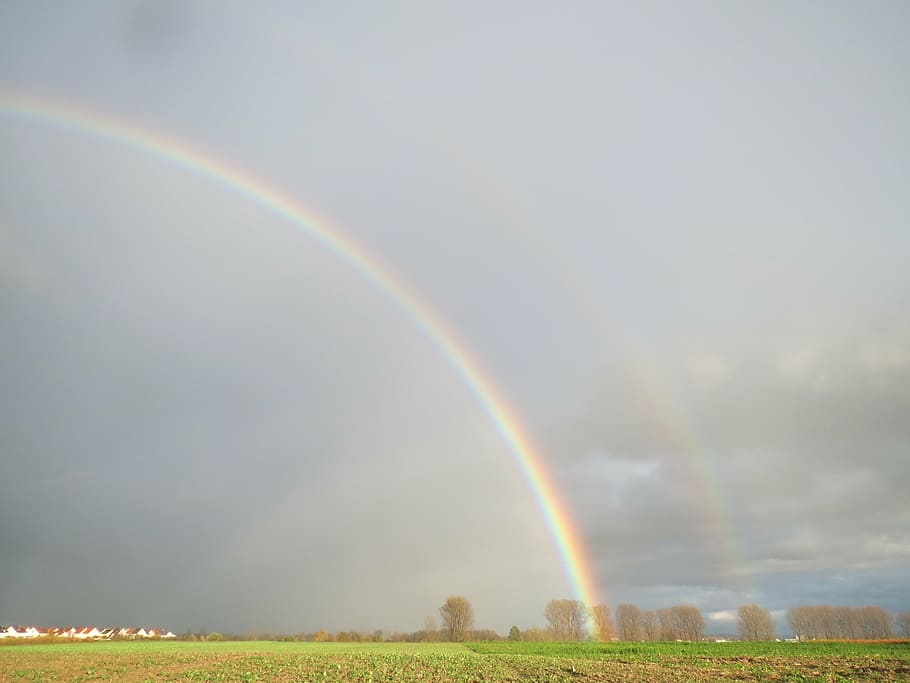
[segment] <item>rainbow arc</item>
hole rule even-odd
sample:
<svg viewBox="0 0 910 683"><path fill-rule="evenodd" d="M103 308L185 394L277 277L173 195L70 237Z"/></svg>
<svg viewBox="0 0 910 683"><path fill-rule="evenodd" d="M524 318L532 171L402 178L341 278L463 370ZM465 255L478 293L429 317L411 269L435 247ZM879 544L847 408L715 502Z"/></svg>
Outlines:
<svg viewBox="0 0 910 683"><path fill-rule="evenodd" d="M599 604L597 582L572 519L538 452L517 416L480 362L434 309L377 257L337 227L270 183L225 160L176 138L91 109L22 92L0 89L0 116L69 130L131 149L210 180L279 216L363 276L368 283L379 290L407 316L436 348L473 396L505 443L535 499L561 558L565 573L577 598L588 605Z"/></svg>

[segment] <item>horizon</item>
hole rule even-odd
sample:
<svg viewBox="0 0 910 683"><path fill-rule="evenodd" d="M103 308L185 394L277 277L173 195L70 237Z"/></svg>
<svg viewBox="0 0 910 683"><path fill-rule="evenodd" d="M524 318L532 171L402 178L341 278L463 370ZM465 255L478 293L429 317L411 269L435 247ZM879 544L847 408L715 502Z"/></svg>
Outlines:
<svg viewBox="0 0 910 683"><path fill-rule="evenodd" d="M272 629L259 627L235 630L207 627L176 629L172 626L149 626L146 630L150 629L176 633L177 637L195 636L217 633L232 639L256 639L260 636L271 639L287 636L312 636L319 632L324 632L331 636L358 634L372 637L378 633L383 634L386 639L399 636L412 637L426 632L426 621L421 629L386 629L380 626L366 628L327 630L319 627L311 628ZM731 637L737 640L739 617L735 611L704 614L704 637ZM796 638L788 619L787 610L767 610L774 626L774 638L779 640ZM520 632L552 630L553 625L535 623L521 626L514 624L503 630L481 625L471 629L471 633L492 633L503 639L508 637L512 628L518 627ZM24 622L18 623L0 624L0 631L12 626L25 628L34 627L48 631L52 629L77 629L73 626L50 625ZM597 640L593 619L590 613L591 606L580 603L585 609L584 640ZM885 610L896 638L900 638L900 618L905 618L910 612L899 613ZM78 630L97 628L104 630L113 628L120 629L129 628L135 631L145 626L135 627L105 625L101 628L97 623L75 622L83 625ZM612 628L616 627L616 607L631 603L619 603L615 606L607 606L613 623ZM819 607L847 608L857 610L870 605L820 605ZM643 611L655 612L671 605L644 606ZM623 640L614 634L611 640ZM802 603L792 608L807 607ZM642 635L641 640L649 640ZM438 633L443 630L436 627ZM640 609L640 605L632 605Z"/></svg>

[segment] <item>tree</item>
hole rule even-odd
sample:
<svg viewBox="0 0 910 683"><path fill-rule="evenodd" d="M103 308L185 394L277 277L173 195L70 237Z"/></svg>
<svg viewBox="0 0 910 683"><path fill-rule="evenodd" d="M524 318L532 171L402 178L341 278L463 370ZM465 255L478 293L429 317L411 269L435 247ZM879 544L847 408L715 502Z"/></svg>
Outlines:
<svg viewBox="0 0 910 683"><path fill-rule="evenodd" d="M653 642L659 639L660 633L659 620L657 614L653 611L643 611L641 614L641 634L644 640Z"/></svg>
<svg viewBox="0 0 910 683"><path fill-rule="evenodd" d="M428 615L424 621L424 626L421 640L425 642L435 642L438 638L438 630L435 618L431 615Z"/></svg>
<svg viewBox="0 0 910 683"><path fill-rule="evenodd" d="M811 617L808 606L798 606L787 610L786 617L795 637L799 640L804 640L810 636L811 630Z"/></svg>
<svg viewBox="0 0 910 683"><path fill-rule="evenodd" d="M544 614L549 623L555 639L566 641L578 641L584 639L586 622L586 610L584 605L581 601L566 599L552 600L547 603Z"/></svg>
<svg viewBox="0 0 910 683"><path fill-rule="evenodd" d="M863 637L867 639L887 639L893 637L892 619L888 612L883 608L879 606L870 605L857 610L861 616L860 617L862 623Z"/></svg>
<svg viewBox="0 0 910 683"><path fill-rule="evenodd" d="M521 635L523 641L532 642L540 642L549 640L551 634L548 630L537 627L529 627L524 630Z"/></svg>
<svg viewBox="0 0 910 683"><path fill-rule="evenodd" d="M855 639L863 637L864 630L864 615L863 611L852 607L843 606L834 608L835 632L839 638L848 639Z"/></svg>
<svg viewBox="0 0 910 683"><path fill-rule="evenodd" d="M439 609L443 625L443 630L447 639L454 642L460 642L464 640L469 631L473 628L474 620L474 612L471 604L464 596L450 596Z"/></svg>
<svg viewBox="0 0 910 683"><path fill-rule="evenodd" d="M815 625L816 637L821 637L825 639L832 639L837 637L838 631L836 627L835 608L829 605L818 605L811 608Z"/></svg>
<svg viewBox="0 0 910 683"><path fill-rule="evenodd" d="M670 614L673 624L674 629L677 633L679 638L690 641L697 642L701 640L703 636L705 627L705 623L700 611L697 607L691 606L675 606L670 609Z"/></svg>
<svg viewBox="0 0 910 683"><path fill-rule="evenodd" d="M900 612L896 617L897 630L902 637L906 638L910 638L910 611L903 612Z"/></svg>
<svg viewBox="0 0 910 683"><path fill-rule="evenodd" d="M738 607L738 631L740 639L749 641L774 640L776 633L775 624L768 610L755 604L751 604Z"/></svg>
<svg viewBox="0 0 910 683"><path fill-rule="evenodd" d="M675 641L679 639L679 635L676 631L670 608L663 608L657 610L660 632L659 639L663 641Z"/></svg>
<svg viewBox="0 0 910 683"><path fill-rule="evenodd" d="M624 603L618 606L616 610L616 624L620 640L627 641L635 641L640 639L641 625L641 611L636 605Z"/></svg>
<svg viewBox="0 0 910 683"><path fill-rule="evenodd" d="M518 625L514 625L510 628L508 637L509 641L522 641L522 635L520 629L516 626Z"/></svg>
<svg viewBox="0 0 910 683"><path fill-rule="evenodd" d="M879 606L870 605L861 608L845 606L817 605L805 605L789 609L787 613L787 619L797 639L886 639L892 637L893 633L891 615Z"/></svg>
<svg viewBox="0 0 910 683"><path fill-rule="evenodd" d="M594 628L594 636L598 641L605 642L612 640L615 631L609 607L603 604L599 604L590 608L590 613Z"/></svg>

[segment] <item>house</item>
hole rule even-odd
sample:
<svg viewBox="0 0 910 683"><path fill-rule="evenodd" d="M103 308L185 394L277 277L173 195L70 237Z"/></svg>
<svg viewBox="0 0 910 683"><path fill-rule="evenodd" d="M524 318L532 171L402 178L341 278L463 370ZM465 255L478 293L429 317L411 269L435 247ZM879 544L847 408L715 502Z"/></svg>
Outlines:
<svg viewBox="0 0 910 683"><path fill-rule="evenodd" d="M73 634L74 638L85 640L90 639L96 639L100 637L101 633L97 627L91 626L83 626Z"/></svg>
<svg viewBox="0 0 910 683"><path fill-rule="evenodd" d="M100 629L95 626L67 627L53 627L46 629L36 626L7 625L9 626L0 626L0 639L15 638L62 638L84 640L110 640L114 638L162 638L173 639L177 636L172 632L157 628L146 629L142 628L137 629L125 627L107 627Z"/></svg>

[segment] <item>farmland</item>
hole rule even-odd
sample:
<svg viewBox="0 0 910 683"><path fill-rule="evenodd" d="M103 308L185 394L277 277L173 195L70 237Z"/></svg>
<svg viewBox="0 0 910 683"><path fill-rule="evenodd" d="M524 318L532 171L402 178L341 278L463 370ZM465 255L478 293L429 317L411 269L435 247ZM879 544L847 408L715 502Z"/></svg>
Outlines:
<svg viewBox="0 0 910 683"><path fill-rule="evenodd" d="M906 643L561 643L513 643L507 642L452 644L217 642L108 642L0 647L0 681L118 681L142 683L149 681L321 681L396 681L430 683L438 681L489 682L625 681L631 683L650 681L782 681L787 682L910 681L910 646Z"/></svg>

